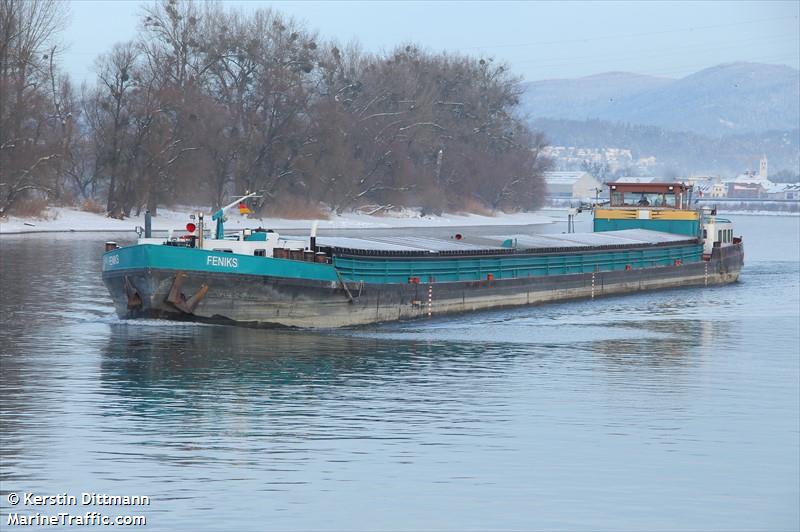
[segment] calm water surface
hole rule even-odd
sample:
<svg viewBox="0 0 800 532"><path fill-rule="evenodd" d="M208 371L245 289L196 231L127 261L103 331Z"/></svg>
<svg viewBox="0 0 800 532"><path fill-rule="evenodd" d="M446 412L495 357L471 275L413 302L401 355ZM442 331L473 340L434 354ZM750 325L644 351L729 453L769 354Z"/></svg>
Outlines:
<svg viewBox="0 0 800 532"><path fill-rule="evenodd" d="M747 265L740 283L728 287L682 290L517 309L321 333L259 330L154 322L121 322L114 316L99 273L104 235L5 237L0 241L0 370L0 528L6 529L9 493L96 493L150 495L152 505L129 510L99 508L104 514L146 514L149 530L374 529L752 529L797 530L800 525L800 265L799 218L740 216L733 219L745 239ZM26 511L85 513L86 508L56 507Z"/></svg>

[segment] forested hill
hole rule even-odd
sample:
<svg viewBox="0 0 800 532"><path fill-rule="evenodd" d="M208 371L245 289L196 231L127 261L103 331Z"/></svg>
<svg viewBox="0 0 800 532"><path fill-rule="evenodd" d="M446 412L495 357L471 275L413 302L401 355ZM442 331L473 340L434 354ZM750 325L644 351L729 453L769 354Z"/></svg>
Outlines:
<svg viewBox="0 0 800 532"><path fill-rule="evenodd" d="M662 78L615 72L575 79L548 80L531 82L524 85L523 108L532 119L553 118L572 120L600 119L615 122L655 126L672 131L687 131L711 137L796 129L800 123L800 71L787 66L752 63L730 63L705 69L680 79Z"/></svg>

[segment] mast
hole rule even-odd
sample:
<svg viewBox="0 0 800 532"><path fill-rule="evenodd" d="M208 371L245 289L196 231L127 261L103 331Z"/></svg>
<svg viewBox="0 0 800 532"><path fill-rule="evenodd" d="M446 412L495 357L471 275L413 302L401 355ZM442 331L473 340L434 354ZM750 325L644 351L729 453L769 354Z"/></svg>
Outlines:
<svg viewBox="0 0 800 532"><path fill-rule="evenodd" d="M216 221L215 239L220 240L224 239L224 230L225 212L232 207L239 204L242 201L248 198L256 196L257 192L254 192L238 198L229 204L216 211L212 216L212 220Z"/></svg>

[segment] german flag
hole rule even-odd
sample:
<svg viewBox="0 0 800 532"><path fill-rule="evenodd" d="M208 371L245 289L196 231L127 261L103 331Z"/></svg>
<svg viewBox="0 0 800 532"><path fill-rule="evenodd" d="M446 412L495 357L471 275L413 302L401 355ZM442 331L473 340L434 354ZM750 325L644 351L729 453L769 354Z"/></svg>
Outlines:
<svg viewBox="0 0 800 532"><path fill-rule="evenodd" d="M251 214L252 214L252 210L243 202L240 202L238 206L240 215Z"/></svg>

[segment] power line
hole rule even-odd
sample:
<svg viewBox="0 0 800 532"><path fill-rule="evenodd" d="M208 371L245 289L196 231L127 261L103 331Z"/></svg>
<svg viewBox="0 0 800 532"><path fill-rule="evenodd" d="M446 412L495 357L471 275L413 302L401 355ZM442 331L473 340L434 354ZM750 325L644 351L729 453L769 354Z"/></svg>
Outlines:
<svg viewBox="0 0 800 532"><path fill-rule="evenodd" d="M459 47L464 50L471 49L506 48L536 46L600 41L601 40L618 39L668 34L729 27L739 26L779 20L791 20L786 17L771 17L773 18L758 19L738 22L734 23L699 26L694 26L669 30L658 31L627 34L621 34L566 40L530 42L526 43L506 44L487 45L464 47ZM790 17L795 21L799 17Z"/></svg>
<svg viewBox="0 0 800 532"><path fill-rule="evenodd" d="M757 38L741 40L734 45L710 48L702 44L697 44L690 47L670 48L666 51L652 51L644 54L640 53L624 55L614 55L610 57L617 60L640 59L650 57L666 57L681 56L686 54L699 52L706 53L720 52L740 48L742 44L750 42L764 42L788 39L795 41L800 40L800 35L794 34L786 34L762 39ZM523 65L529 67L542 67L540 68L578 65L596 63L600 58L596 55L564 58L552 58L558 60L550 62L539 62L541 59L524 59L520 60L504 59L514 66ZM609 54L604 54L602 59L609 59Z"/></svg>
<svg viewBox="0 0 800 532"><path fill-rule="evenodd" d="M647 72L647 75L661 75L678 74L685 73L688 69L694 73L710 67L707 63L698 66L696 62L695 64L683 67L673 67L668 70L654 71ZM769 63L775 61L782 61L788 59L792 59L797 60L798 54L786 54L774 56L764 56L756 58L751 58L749 62Z"/></svg>

